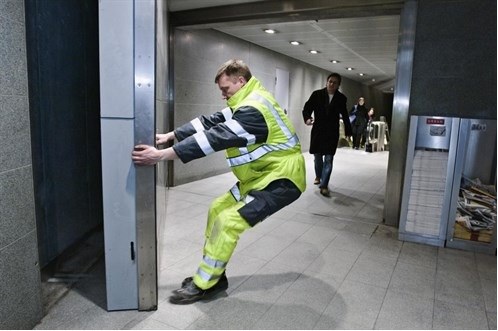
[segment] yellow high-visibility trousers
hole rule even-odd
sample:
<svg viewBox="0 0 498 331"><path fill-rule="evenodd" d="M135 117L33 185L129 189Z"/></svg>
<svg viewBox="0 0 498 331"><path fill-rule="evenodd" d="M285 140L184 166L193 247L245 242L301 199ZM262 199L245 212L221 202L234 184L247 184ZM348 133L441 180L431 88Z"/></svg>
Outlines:
<svg viewBox="0 0 498 331"><path fill-rule="evenodd" d="M205 242L203 252L204 257L198 269L193 278L195 284L202 289L207 289L215 285L225 270L226 265L234 251L241 233L251 227L242 217L238 211L246 203L242 201L237 201L231 193L227 193L215 199L211 205L208 214L208 219L205 234Z"/></svg>
<svg viewBox="0 0 498 331"><path fill-rule="evenodd" d="M193 278L195 284L202 289L208 289L215 285L225 270L226 266L234 251L241 233L260 222L280 209L296 200L302 193L294 183L287 179L274 180L264 190L251 190L247 196L241 196L237 183L230 191L213 201L208 213L208 221L205 233L205 243L203 251L203 258Z"/></svg>

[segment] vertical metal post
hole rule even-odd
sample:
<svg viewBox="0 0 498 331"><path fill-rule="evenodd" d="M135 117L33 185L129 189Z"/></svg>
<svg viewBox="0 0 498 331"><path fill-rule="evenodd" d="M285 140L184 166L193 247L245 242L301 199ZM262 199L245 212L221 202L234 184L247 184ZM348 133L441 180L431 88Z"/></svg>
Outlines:
<svg viewBox="0 0 498 331"><path fill-rule="evenodd" d="M400 214L402 195L404 172L408 139L409 109L414 49L415 41L416 16L417 10L417 1L413 0L407 0L401 13L400 24L400 31L397 62L396 69L396 80L393 106L393 110L390 145L389 150L388 173L386 185L384 216L385 224L398 227Z"/></svg>
<svg viewBox="0 0 498 331"><path fill-rule="evenodd" d="M170 38L169 15L167 5L169 1L163 0L156 3L156 93L156 129L158 133L164 133L172 130L172 116L170 116L173 102L172 101L173 96L170 94L170 90L173 85L170 81L170 56ZM157 164L157 184L160 186L170 186L172 182L168 181L169 177L169 168L173 162L169 161L167 162L161 162Z"/></svg>
<svg viewBox="0 0 498 331"><path fill-rule="evenodd" d="M135 73L134 80L135 108L135 144L142 144L155 145L155 139L155 20L155 0L135 0L134 51L134 63ZM136 174L137 246L138 280L138 310L152 310L157 308L157 251L156 224L156 199L155 192L156 186L155 167L136 167Z"/></svg>

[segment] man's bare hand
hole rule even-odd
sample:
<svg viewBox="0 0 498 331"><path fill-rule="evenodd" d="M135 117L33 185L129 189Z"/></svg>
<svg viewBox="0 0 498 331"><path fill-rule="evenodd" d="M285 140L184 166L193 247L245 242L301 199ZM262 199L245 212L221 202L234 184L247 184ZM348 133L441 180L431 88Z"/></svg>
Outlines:
<svg viewBox="0 0 498 331"><path fill-rule="evenodd" d="M156 134L156 145L160 145L165 144L170 141L172 141L175 139L174 132L167 132L169 133L161 134Z"/></svg>
<svg viewBox="0 0 498 331"><path fill-rule="evenodd" d="M133 162L137 165L154 165L161 160L162 152L154 147L147 145L136 145L132 153L132 158Z"/></svg>

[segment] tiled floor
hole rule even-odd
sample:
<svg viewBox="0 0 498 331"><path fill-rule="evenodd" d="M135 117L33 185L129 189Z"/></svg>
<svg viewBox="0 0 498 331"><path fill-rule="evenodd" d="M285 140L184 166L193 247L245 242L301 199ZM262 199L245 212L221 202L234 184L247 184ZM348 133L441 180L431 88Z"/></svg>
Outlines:
<svg viewBox="0 0 498 331"><path fill-rule="evenodd" d="M182 279L195 271L200 260L207 208L214 197L225 192L234 184L234 176L230 173L179 186L168 190L158 188L159 205L159 303L157 312L124 311L108 313L105 309L105 287L102 261L50 310L36 329L497 329L496 256L398 241L397 229L381 224L387 168L388 152L369 153L344 148L337 151L331 182L332 197L328 199L321 196L313 184L312 159L307 153L308 188L299 200L243 234L226 271L230 285L226 296L212 301L183 306L170 305L167 300L172 290L178 287Z"/></svg>

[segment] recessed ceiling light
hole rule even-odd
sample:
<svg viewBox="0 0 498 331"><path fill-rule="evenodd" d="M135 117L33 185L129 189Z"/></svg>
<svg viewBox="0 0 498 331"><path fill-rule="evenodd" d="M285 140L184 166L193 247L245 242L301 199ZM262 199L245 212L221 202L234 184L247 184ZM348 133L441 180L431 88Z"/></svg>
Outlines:
<svg viewBox="0 0 498 331"><path fill-rule="evenodd" d="M309 50L309 53L314 54L316 54L321 53L319 51L315 50Z"/></svg>
<svg viewBox="0 0 498 331"><path fill-rule="evenodd" d="M371 81L374 82L377 80L374 78L373 77Z"/></svg>
<svg viewBox="0 0 498 331"><path fill-rule="evenodd" d="M273 34L277 33L277 31L272 29L264 29L263 31L269 34Z"/></svg>
<svg viewBox="0 0 498 331"><path fill-rule="evenodd" d="M299 45L302 43L298 41L290 41L290 44L295 45Z"/></svg>
<svg viewBox="0 0 498 331"><path fill-rule="evenodd" d="M336 64L341 62L337 60L330 60L330 62Z"/></svg>
<svg viewBox="0 0 498 331"><path fill-rule="evenodd" d="M349 71L351 71L355 69L351 67L350 67L345 68Z"/></svg>
<svg viewBox="0 0 498 331"><path fill-rule="evenodd" d="M367 75L363 73L359 73L359 76L365 76Z"/></svg>

